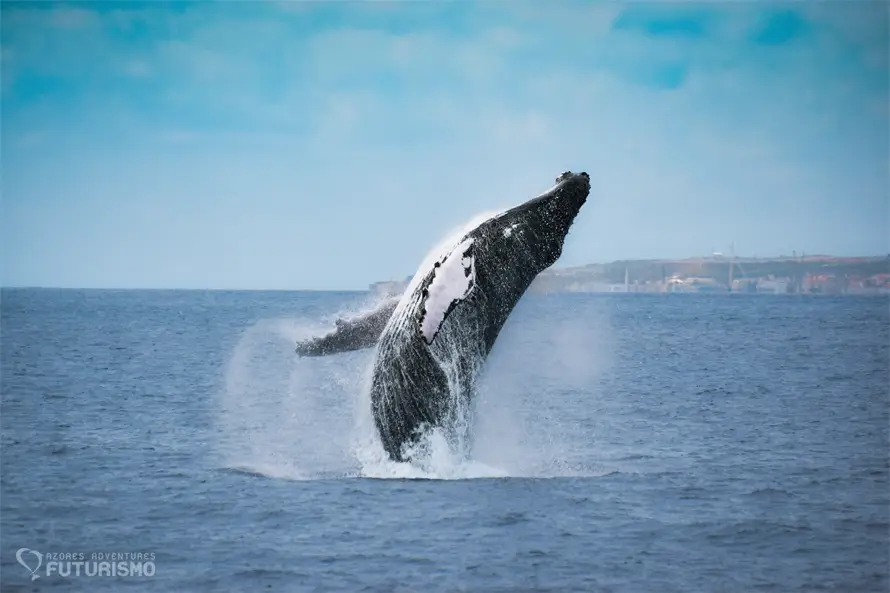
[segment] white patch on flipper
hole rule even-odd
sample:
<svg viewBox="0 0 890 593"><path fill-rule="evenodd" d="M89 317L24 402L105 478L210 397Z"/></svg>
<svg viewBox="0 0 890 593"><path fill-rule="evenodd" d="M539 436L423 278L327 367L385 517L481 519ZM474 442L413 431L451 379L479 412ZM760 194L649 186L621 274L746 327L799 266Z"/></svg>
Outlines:
<svg viewBox="0 0 890 593"><path fill-rule="evenodd" d="M421 331L427 343L431 344L453 302L465 299L473 289L475 282L475 264L473 255L464 255L473 243L473 239L467 239L461 243L447 256L441 261L439 266L435 268L435 274L432 281L427 290L427 296L424 303L421 324Z"/></svg>

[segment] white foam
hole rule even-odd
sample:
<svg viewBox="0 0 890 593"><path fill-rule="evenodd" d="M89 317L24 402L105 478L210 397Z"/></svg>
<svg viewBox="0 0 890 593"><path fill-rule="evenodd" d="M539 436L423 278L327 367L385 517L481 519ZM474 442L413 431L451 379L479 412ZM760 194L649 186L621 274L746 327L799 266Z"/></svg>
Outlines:
<svg viewBox="0 0 890 593"><path fill-rule="evenodd" d="M367 478L455 480L506 477L509 473L495 466L464 458L455 454L449 446L440 428L435 428L424 434L420 441L411 446L407 452L411 458L411 462L397 462L390 460L381 448L378 454L372 458L367 456L363 461L360 475Z"/></svg>
<svg viewBox="0 0 890 593"><path fill-rule="evenodd" d="M447 310L455 300L462 300L467 297L472 290L475 282L475 264L473 255L466 255L467 250L473 245L473 239L467 239L461 243L444 258L436 270L433 280L428 288L428 295L424 303L424 313L421 330L427 343L431 343L444 320Z"/></svg>

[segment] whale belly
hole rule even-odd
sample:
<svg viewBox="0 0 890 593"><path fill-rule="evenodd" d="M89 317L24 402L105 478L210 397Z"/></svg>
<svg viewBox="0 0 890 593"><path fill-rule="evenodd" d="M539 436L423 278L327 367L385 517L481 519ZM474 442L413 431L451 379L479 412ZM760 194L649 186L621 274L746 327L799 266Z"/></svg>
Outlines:
<svg viewBox="0 0 890 593"><path fill-rule="evenodd" d="M477 309L467 303L452 312L442 323L431 344L427 343L418 322L412 319L395 320L381 338L373 371L371 397L375 422L385 450L394 459L403 461L403 445L416 441L427 429L441 428L448 440L467 442L475 381L482 367L486 353L484 323Z"/></svg>

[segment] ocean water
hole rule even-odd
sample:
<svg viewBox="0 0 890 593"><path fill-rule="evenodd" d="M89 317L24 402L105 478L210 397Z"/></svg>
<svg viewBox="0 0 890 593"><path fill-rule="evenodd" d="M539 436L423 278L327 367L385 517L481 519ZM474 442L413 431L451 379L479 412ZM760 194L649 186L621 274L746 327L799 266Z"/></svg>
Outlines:
<svg viewBox="0 0 890 593"><path fill-rule="evenodd" d="M471 460L455 458L434 434L415 465L389 463L382 455L369 416L366 389L371 350L317 359L294 358L293 340L329 327L338 312L367 308L370 297L364 293L6 290L2 290L2 499L0 503L0 583L3 591L610 591L615 592L888 591L889 532L888 435L890 400L890 302L881 298L658 295L527 295L511 316L489 360L475 411L474 448ZM148 554L138 562L150 576L76 575L70 559L86 561L110 554Z"/></svg>

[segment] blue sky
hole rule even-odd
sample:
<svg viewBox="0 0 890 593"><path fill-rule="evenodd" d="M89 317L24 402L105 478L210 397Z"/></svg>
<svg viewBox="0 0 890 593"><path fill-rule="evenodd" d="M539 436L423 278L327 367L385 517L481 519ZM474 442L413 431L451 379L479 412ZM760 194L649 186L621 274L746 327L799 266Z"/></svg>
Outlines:
<svg viewBox="0 0 890 593"><path fill-rule="evenodd" d="M744 256L799 253L878 254L890 252L888 196L888 10L886 2L750 3L402 2L2 3L2 283L10 286L362 289L374 281L408 276L442 235L481 211L511 206L547 188L561 170L587 170L593 178L591 198L577 219L558 266L626 258L685 257L734 248Z"/></svg>

